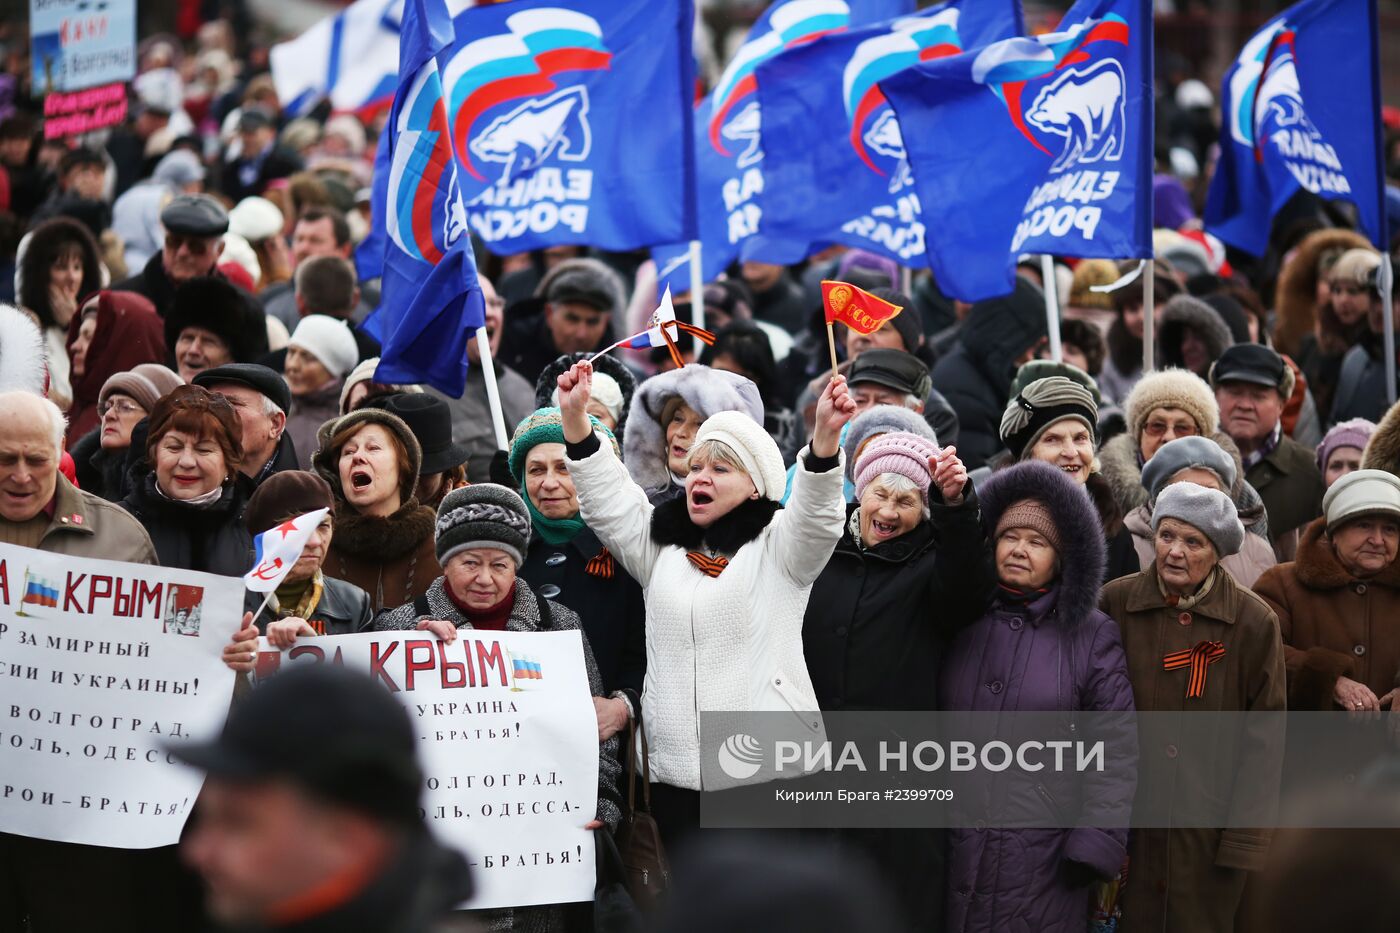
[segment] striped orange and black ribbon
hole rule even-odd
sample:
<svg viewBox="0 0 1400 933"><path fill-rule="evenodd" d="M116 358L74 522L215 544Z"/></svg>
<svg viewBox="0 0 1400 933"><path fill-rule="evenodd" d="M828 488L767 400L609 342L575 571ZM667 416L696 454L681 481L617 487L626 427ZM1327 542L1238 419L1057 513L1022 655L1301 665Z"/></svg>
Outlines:
<svg viewBox="0 0 1400 933"><path fill-rule="evenodd" d="M680 332L688 334L697 340L709 346L713 345L716 338L714 334L700 327L676 320L675 325ZM683 368L685 363L678 346L667 331L667 326L664 325L659 329L676 368Z"/></svg>
<svg viewBox="0 0 1400 933"><path fill-rule="evenodd" d="M712 578L717 578L730 563L725 557L712 558L701 552L691 551L686 554L688 560L703 573Z"/></svg>
<svg viewBox="0 0 1400 933"><path fill-rule="evenodd" d="M1170 671L1188 667L1190 671L1186 693L1187 698L1198 698L1203 696L1208 666L1224 657L1226 650L1223 642L1203 641L1190 648L1168 654L1164 658L1164 670Z"/></svg>
<svg viewBox="0 0 1400 933"><path fill-rule="evenodd" d="M603 579L612 579L615 572L616 562L607 548L603 547L599 553L588 561L584 570L590 575Z"/></svg>

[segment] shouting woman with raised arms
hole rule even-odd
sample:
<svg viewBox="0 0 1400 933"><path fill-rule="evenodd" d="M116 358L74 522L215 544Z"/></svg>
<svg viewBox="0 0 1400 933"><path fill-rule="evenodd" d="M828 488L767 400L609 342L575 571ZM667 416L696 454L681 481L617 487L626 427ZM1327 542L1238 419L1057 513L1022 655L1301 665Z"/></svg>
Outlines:
<svg viewBox="0 0 1400 933"><path fill-rule="evenodd" d="M834 378L821 395L812 443L800 454L792 494L785 508L779 504L785 485L784 465L776 445L761 424L739 411L720 411L703 421L689 454L684 496L653 508L609 444L601 443L587 416L593 371L590 363L580 362L559 377L559 400L569 463L583 519L645 592L647 663L641 707L650 745L651 804L664 839L671 844L697 829L702 789L698 717L701 712L785 711L814 714L818 707L802 651L802 620L811 589L841 535L845 515L839 434L856 410L843 377ZM819 715L803 716L819 732Z"/></svg>

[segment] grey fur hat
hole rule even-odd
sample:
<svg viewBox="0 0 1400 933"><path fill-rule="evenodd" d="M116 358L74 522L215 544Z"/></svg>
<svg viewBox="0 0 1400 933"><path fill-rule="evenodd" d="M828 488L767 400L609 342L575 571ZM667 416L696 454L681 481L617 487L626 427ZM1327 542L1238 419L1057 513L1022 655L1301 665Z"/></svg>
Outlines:
<svg viewBox="0 0 1400 933"><path fill-rule="evenodd" d="M860 449L868 439L876 435L891 433L911 433L924 438L937 446L939 442L935 432L923 416L909 409L894 405L878 405L864 411L849 423L843 443L845 454L845 470L847 479L853 483L855 478L855 466Z"/></svg>
<svg viewBox="0 0 1400 933"><path fill-rule="evenodd" d="M1200 530L1214 545L1218 559L1237 554L1243 543L1245 531L1239 519L1235 505L1227 494L1192 483L1183 482L1167 486L1157 498L1152 515L1152 528L1155 534L1163 518L1173 518Z"/></svg>
<svg viewBox="0 0 1400 933"><path fill-rule="evenodd" d="M764 421L764 407L756 385L743 376L697 364L691 364L682 368L659 374L641 382L633 396L623 447L624 461L632 478L650 494L666 489L671 484L671 474L667 466L665 427L662 422L668 402L678 398L697 413L702 421L721 411L738 411L749 416L762 427Z"/></svg>
<svg viewBox="0 0 1400 933"><path fill-rule="evenodd" d="M1229 494L1235 486L1237 471L1232 457L1214 439L1198 436L1187 436L1165 443L1144 466L1141 475L1143 487L1147 490L1149 501L1156 499L1171 477L1185 469L1198 468L1210 471L1221 481L1222 490Z"/></svg>
<svg viewBox="0 0 1400 933"><path fill-rule="evenodd" d="M1180 353L1180 345L1185 327L1189 327L1196 332L1207 348L1209 359L1214 360L1234 343L1233 336L1224 320L1216 310L1200 299L1184 294L1172 297L1162 309L1158 323L1158 344L1161 349L1162 366L1185 368Z"/></svg>
<svg viewBox="0 0 1400 933"><path fill-rule="evenodd" d="M439 564L444 566L453 555L461 551L476 548L494 548L504 551L515 560L517 567L524 563L531 532L531 520L524 501L519 494L505 486L482 482L453 490L440 502L435 527L435 545Z"/></svg>

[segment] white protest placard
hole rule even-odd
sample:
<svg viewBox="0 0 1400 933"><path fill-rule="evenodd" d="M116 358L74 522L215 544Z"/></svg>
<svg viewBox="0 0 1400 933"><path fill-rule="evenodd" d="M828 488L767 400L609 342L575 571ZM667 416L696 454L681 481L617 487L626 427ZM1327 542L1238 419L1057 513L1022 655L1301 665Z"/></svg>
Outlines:
<svg viewBox="0 0 1400 933"><path fill-rule="evenodd" d="M136 0L29 0L32 85L36 94L78 90L132 79L136 73Z"/></svg>
<svg viewBox="0 0 1400 933"><path fill-rule="evenodd" d="M172 740L212 738L222 726L231 700L234 675L221 661L221 650L241 623L243 590L240 579L154 566L78 558L0 544L0 831L49 840L134 849L175 844L202 784L202 775L174 761L164 748Z"/></svg>
<svg viewBox="0 0 1400 933"><path fill-rule="evenodd" d="M256 676L263 678L300 663L334 663L367 673L405 705L416 731L421 765L426 778L423 802L425 820L439 838L466 855L478 889L467 907L475 909L592 900L595 883L593 833L583 827L596 816L599 748L596 722L579 631L526 633L463 630L450 646L427 632L409 631L307 638L281 654L261 639Z"/></svg>

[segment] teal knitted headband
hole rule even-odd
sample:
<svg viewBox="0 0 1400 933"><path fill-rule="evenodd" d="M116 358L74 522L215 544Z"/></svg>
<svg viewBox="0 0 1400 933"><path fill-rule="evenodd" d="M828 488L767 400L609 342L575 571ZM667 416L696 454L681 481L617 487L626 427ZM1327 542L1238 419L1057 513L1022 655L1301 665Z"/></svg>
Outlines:
<svg viewBox="0 0 1400 933"><path fill-rule="evenodd" d="M509 470L523 490L525 461L529 451L539 444L548 443L565 444L560 408L555 407L545 407L537 410L522 420L516 429L512 439L509 454ZM615 453L620 457L620 449L612 432L595 417L590 415L589 420L595 431L601 430L612 446Z"/></svg>

